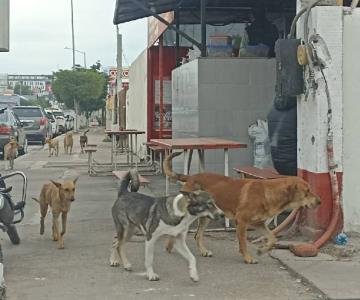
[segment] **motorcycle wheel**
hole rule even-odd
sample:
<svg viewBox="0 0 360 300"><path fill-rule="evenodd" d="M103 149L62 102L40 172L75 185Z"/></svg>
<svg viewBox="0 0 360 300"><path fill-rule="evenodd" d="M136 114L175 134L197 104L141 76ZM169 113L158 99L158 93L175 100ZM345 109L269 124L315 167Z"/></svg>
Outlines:
<svg viewBox="0 0 360 300"><path fill-rule="evenodd" d="M20 244L20 238L19 236L16 228L15 225L11 224L13 225L9 225L7 229L7 233L9 237L9 238L14 245L16 245Z"/></svg>

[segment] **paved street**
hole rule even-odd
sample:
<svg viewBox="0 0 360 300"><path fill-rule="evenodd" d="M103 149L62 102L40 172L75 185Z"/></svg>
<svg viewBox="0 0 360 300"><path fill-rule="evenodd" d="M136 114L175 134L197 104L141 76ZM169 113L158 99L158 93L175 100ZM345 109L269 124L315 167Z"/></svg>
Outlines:
<svg viewBox="0 0 360 300"><path fill-rule="evenodd" d="M160 277L160 282L148 282L144 276L144 246L142 236L136 236L128 245L128 256L133 265L133 271L129 273L120 268L111 268L108 263L109 250L114 232L110 211L116 195L117 181L110 177L88 177L85 166L75 167L54 168L47 165L48 161L72 162L73 166L87 160L86 156L79 153L78 134L75 138L75 153L71 156L65 155L61 144L59 158L47 158L47 150L39 146L31 146L30 153L15 161L15 169L24 171L28 177L29 181L25 220L18 228L22 241L17 247L11 244L6 234L1 234L1 241L3 248L9 300L46 299L56 300L85 299L244 299L285 299L298 300L317 299L321 297L318 293L302 283L298 277L292 275L274 259L267 255L261 257L259 265L245 265L238 253L237 243L234 233L209 233L205 240L214 253L214 258L202 258L197 254L192 233L188 238L189 246L196 255L199 271L200 283L193 283L189 278L186 263L178 254L165 253L163 240L157 244L155 259L155 269ZM65 250L58 250L50 236L51 228L51 215L47 219L44 236L39 236L39 205L31 197L38 197L42 184L51 179L60 180L66 177L72 178L80 174L76 194L76 199L72 206L68 220L68 230L65 236ZM101 142L103 135L93 130L89 135L89 141L98 143L100 149L97 159L107 159L106 153L110 153L110 144ZM143 192L162 194L163 177L151 177L151 186ZM14 183L14 192L20 192Z"/></svg>

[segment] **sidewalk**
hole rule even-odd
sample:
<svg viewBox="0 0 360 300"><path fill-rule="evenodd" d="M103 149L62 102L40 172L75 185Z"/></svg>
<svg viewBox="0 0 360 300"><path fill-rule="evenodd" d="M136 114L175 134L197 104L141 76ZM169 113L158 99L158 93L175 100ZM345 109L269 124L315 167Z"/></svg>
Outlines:
<svg viewBox="0 0 360 300"><path fill-rule="evenodd" d="M168 255L163 248L163 242L158 242L157 251L156 266L163 279L158 283L149 283L141 276L124 272L121 268L109 268L107 264L109 247L113 233L113 226L110 214L110 208L115 198L118 184L114 176L89 177L87 173L87 154L80 154L79 134L75 134L73 155L64 155L63 136L58 137L60 144L60 156L48 158L47 146L34 148L29 154L15 160L15 170L22 170L27 173L29 180L28 198L38 194L41 186L46 180L71 176L80 175L76 198L69 219L70 230L66 237L66 250L58 253L49 240L48 233L44 236L38 235L38 205L28 200L24 222L18 226L22 237L22 245L15 247L9 244L5 236L2 243L5 250L5 255L10 299L46 299L53 289L65 291L63 295L54 295L54 299L144 299L167 299L175 297L179 299L251 299L303 300L326 299L360 299L360 235L350 235L348 245L344 247L335 247L330 244L316 258L300 258L285 250L273 250L269 256L265 255L259 258L259 265L245 265L238 253L238 242L234 232L206 232L206 243L214 252L214 258L199 257L192 234L188 236L189 246L198 260L201 282L197 285L188 282L185 263L176 255ZM89 144L97 144L97 151L94 156L97 161L110 162L111 142L102 142L105 136L102 128L92 128L88 134ZM149 188L142 188L140 192L155 196L163 196L165 192L165 180L163 175L148 176L150 183ZM129 256L133 258L135 270L143 270L143 248L137 239L129 244ZM170 183L170 191L176 193L179 189L179 185ZM216 222L212 222L210 226L223 227L223 220ZM257 232L249 231L250 239L257 237ZM126 161L126 155L117 156L118 161ZM256 253L255 247L249 243L251 252ZM51 223L48 218L47 231ZM182 270L175 273L173 268Z"/></svg>
<svg viewBox="0 0 360 300"><path fill-rule="evenodd" d="M270 256L278 260L292 272L295 276L318 289L324 295L325 299L342 300L360 300L360 234L353 233L349 235L349 243L345 246L338 246L330 242L321 250L317 257L310 258L298 257L294 256L289 250L273 250Z"/></svg>

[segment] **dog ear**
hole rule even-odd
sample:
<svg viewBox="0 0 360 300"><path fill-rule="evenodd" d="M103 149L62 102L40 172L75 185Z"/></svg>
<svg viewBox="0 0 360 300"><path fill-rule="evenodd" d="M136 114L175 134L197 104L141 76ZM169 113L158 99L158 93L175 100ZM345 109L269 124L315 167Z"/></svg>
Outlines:
<svg viewBox="0 0 360 300"><path fill-rule="evenodd" d="M74 186L79 178L79 176L77 177L73 180Z"/></svg>
<svg viewBox="0 0 360 300"><path fill-rule="evenodd" d="M62 184L58 182L51 180L50 180L54 185L60 189L62 186Z"/></svg>

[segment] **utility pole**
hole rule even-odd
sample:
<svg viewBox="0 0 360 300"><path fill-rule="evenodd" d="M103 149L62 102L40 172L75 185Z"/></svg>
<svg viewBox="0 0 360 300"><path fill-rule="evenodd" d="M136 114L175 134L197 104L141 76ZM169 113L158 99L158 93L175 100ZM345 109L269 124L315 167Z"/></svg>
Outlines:
<svg viewBox="0 0 360 300"><path fill-rule="evenodd" d="M119 32L119 30L118 26L116 26L117 38L117 72L116 85L115 92L116 94L114 98L115 101L114 106L114 120L113 124L116 125L120 125L119 115L120 107L120 100L118 97L120 92L122 88L122 75L121 77L122 71L122 36Z"/></svg>
<svg viewBox="0 0 360 300"><path fill-rule="evenodd" d="M73 71L75 71L75 64L76 66L75 57L75 42L74 31L74 27L73 8L73 0L71 0L71 18L72 36L72 45L73 63ZM77 132L78 130L78 110L77 101L75 97L75 95L73 99L75 114L75 130L73 131Z"/></svg>

